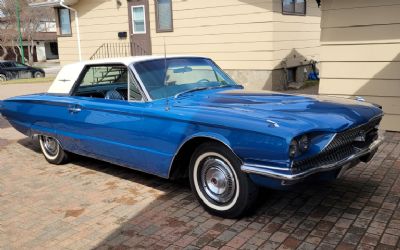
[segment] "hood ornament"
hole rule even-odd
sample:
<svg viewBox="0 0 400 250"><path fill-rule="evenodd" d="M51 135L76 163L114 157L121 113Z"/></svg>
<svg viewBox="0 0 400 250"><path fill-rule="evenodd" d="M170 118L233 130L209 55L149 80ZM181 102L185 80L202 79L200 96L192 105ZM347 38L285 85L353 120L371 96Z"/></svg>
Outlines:
<svg viewBox="0 0 400 250"><path fill-rule="evenodd" d="M270 124L268 126L272 128L276 128L280 127L278 123L271 120L265 120Z"/></svg>
<svg viewBox="0 0 400 250"><path fill-rule="evenodd" d="M364 98L360 96L356 96L355 99L356 100L361 102L365 102L366 101L365 98Z"/></svg>

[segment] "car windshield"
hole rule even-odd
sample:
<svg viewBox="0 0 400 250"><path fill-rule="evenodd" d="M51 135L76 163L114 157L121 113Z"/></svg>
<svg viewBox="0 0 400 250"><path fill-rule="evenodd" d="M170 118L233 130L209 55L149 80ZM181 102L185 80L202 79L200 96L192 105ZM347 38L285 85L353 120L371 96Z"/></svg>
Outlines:
<svg viewBox="0 0 400 250"><path fill-rule="evenodd" d="M234 81L213 62L209 59L201 58L168 58L166 59L160 59L136 63L134 66L147 91L152 99L160 99L198 90L213 88L232 86L237 85Z"/></svg>

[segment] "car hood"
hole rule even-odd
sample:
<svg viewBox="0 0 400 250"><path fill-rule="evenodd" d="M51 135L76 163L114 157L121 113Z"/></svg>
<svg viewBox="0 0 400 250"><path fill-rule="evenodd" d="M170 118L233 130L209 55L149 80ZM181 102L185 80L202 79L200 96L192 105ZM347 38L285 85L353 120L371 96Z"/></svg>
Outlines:
<svg viewBox="0 0 400 250"><path fill-rule="evenodd" d="M179 109L189 109L193 112L201 113L200 110L223 114L223 117L230 116L229 120L244 119L249 122L255 119L276 127L286 127L293 131L297 130L302 131L322 130L326 131L337 132L365 123L378 116L382 115L382 110L376 105L364 102L343 98L328 97L307 95L292 95L266 91L247 91L240 89L241 90L209 91L202 91L193 93L175 101L175 107Z"/></svg>

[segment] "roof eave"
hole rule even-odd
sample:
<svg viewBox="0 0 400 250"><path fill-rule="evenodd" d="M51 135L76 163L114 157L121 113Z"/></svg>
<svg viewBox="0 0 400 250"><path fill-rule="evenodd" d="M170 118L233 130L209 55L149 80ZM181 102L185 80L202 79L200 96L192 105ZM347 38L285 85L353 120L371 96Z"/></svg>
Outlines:
<svg viewBox="0 0 400 250"><path fill-rule="evenodd" d="M34 8L47 7L58 7L62 6L60 4L61 1L56 1L48 0L50 1L35 3L31 3L28 5Z"/></svg>
<svg viewBox="0 0 400 250"><path fill-rule="evenodd" d="M79 2L79 0L46 0L48 1L32 3L29 4L30 6L35 8L36 7L58 7L62 6L61 3L62 3L65 5L70 6L75 4Z"/></svg>

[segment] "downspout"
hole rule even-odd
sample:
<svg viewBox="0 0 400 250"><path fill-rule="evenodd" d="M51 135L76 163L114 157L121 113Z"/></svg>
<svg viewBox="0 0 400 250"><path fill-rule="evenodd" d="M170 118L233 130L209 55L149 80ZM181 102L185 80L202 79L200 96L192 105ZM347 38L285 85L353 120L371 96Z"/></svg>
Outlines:
<svg viewBox="0 0 400 250"><path fill-rule="evenodd" d="M72 10L75 14L75 23L77 35L78 53L79 57L79 61L83 61L82 60L81 43L80 36L79 24L78 11L75 9L65 5L63 0L60 1L60 6L61 6L67 9Z"/></svg>

